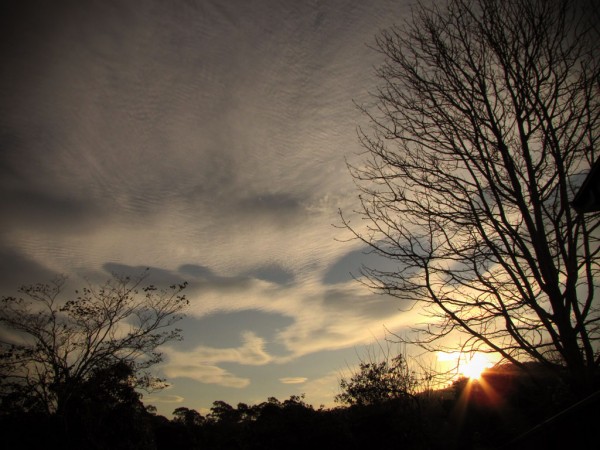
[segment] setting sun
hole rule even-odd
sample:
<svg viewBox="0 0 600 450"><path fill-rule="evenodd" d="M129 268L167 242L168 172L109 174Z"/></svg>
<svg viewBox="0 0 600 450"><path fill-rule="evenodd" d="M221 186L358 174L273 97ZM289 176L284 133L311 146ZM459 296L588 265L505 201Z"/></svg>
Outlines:
<svg viewBox="0 0 600 450"><path fill-rule="evenodd" d="M472 379L479 379L481 375L484 370L491 367L492 365L491 361L485 355L480 353L476 353L471 359L467 360L466 359L462 360L459 369L461 374L466 377Z"/></svg>

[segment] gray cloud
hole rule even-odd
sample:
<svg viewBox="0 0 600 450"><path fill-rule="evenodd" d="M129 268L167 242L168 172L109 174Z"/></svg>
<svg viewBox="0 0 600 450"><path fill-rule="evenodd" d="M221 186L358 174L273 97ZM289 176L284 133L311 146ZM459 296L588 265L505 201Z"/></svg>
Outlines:
<svg viewBox="0 0 600 450"><path fill-rule="evenodd" d="M257 267L245 273L246 276L282 285L288 284L294 281L295 277L294 273L280 265L272 263L267 265Z"/></svg>
<svg viewBox="0 0 600 450"><path fill-rule="evenodd" d="M265 194L241 199L238 203L242 209L248 212L268 213L278 215L286 215L291 212L294 213L301 209L301 203L292 195L284 193L277 194L273 193L267 193Z"/></svg>
<svg viewBox="0 0 600 450"><path fill-rule="evenodd" d="M205 266L193 264L185 264L179 267L177 272L183 276L189 279L190 277L207 281L213 284L218 285L227 284L228 282L236 284L242 282L242 283L253 279L261 280L277 284L284 285L291 283L295 278L293 273L277 263L271 263L264 265L258 266L244 272L237 276L226 277L217 275L209 268Z"/></svg>
<svg viewBox="0 0 600 450"><path fill-rule="evenodd" d="M0 233L10 229L24 229L35 231L43 229L58 233L71 233L90 229L99 225L99 216L105 222L112 214L110 202L106 199L96 196L88 184L65 184L63 180L70 178L72 174L58 161L53 160L53 153L63 144L57 136L58 131L44 131L45 126L33 123L31 127L23 123L10 124L13 120L9 112L0 107L0 190L4 193L0 198L0 214L2 218Z"/></svg>
<svg viewBox="0 0 600 450"><path fill-rule="evenodd" d="M153 283L170 285L176 283L182 283L186 280L174 272L169 270L148 266L135 266L114 262L108 262L103 265L103 269L110 274L115 274L121 276L125 276L136 277L148 270L148 281Z"/></svg>
<svg viewBox="0 0 600 450"><path fill-rule="evenodd" d="M398 313L403 305L399 299L386 295L367 295L357 296L345 290L330 289L324 296L323 302L326 309L332 314L336 314L349 313L353 316L361 317L373 321L379 320L384 321Z"/></svg>
<svg viewBox="0 0 600 450"><path fill-rule="evenodd" d="M74 232L81 232L102 226L100 218L106 221L111 214L109 209L91 199L86 200L58 192L45 190L21 189L9 190L10 195L0 200L0 212L3 218L3 226L7 228L20 228L34 231L42 229L51 230L58 234L66 234Z"/></svg>
<svg viewBox="0 0 600 450"><path fill-rule="evenodd" d="M195 278L212 278L216 276L210 268L201 265L189 264L184 264L179 267L177 271L185 276L191 276Z"/></svg>
<svg viewBox="0 0 600 450"><path fill-rule="evenodd" d="M242 311L218 312L198 318L191 316L184 318L180 326L187 330L183 342L177 344L181 350L191 349L200 345L215 347L234 347L239 346L241 342L239 332L243 330L252 331L265 338L267 351L278 350L276 343L277 333L294 323L293 319L284 315L255 310L246 310Z"/></svg>
<svg viewBox="0 0 600 450"><path fill-rule="evenodd" d="M133 8L126 3L60 2L56 6L37 1L12 12L3 45L10 57L0 78L11 89L0 111L0 130L9 130L8 144L19 148L11 157L11 167L30 191L14 192L15 204L43 196L50 191L61 204L55 210L49 198L38 198L48 208L36 208L37 216L22 217L32 223L47 214L51 223L57 215L62 224L84 218L94 224L100 214L105 225L107 215L152 221L152 215L175 214L183 220L210 215L216 227L229 227L240 222L254 225L267 222L280 227L303 226L305 206L324 180L322 171L330 175L320 141L306 137L334 132L324 121L332 123L331 105L323 101L328 79L338 79L326 69L338 55L342 40L322 39L334 30L339 35L350 34L346 26L332 19L333 6L314 8L296 4L291 27L270 13L276 3L256 5L238 1L224 7L206 3L175 8L151 2L152 8ZM298 163L301 150L310 152L319 164ZM310 44L317 50L308 53L301 49Z"/></svg>
<svg viewBox="0 0 600 450"><path fill-rule="evenodd" d="M58 274L26 256L16 249L7 246L3 246L0 242L0 287L2 295L12 295L16 293L16 289L23 285L48 282L60 274Z"/></svg>
<svg viewBox="0 0 600 450"><path fill-rule="evenodd" d="M394 1L333 0L325 2L233 1L169 2L150 0L140 4L124 1L27 0L7 2L0 17L0 86L0 215L0 253L4 283L44 281L58 271L103 282L110 271L135 276L150 266L149 282L162 285L189 280L190 316L184 331L202 356L215 357L219 342L236 351L262 349L277 359L279 369L286 365L279 359L362 343L388 306L362 298L357 288L343 285L360 266L363 256L332 240L336 233L330 226L337 208L349 206L351 185L342 157L359 149L354 131L358 114L351 104L370 85L372 66L379 59L363 46L400 6ZM251 377L197 361L189 368L182 353L176 373L230 386L246 386ZM265 341L245 348L239 335L247 329ZM205 400L216 391L214 383L209 390L189 390ZM296 370L283 372L276 378L309 376ZM250 353L254 363L267 360L260 352ZM233 360L236 353L229 350L222 358Z"/></svg>
<svg viewBox="0 0 600 450"><path fill-rule="evenodd" d="M342 283L352 280L355 277L360 276L360 270L367 257L365 250L355 250L346 254L337 260L325 273L323 277L323 282L328 285Z"/></svg>
<svg viewBox="0 0 600 450"><path fill-rule="evenodd" d="M332 265L328 268L323 277L323 282L328 285L332 285L346 282L356 278L362 277L362 268L365 267L382 270L389 270L393 271L395 267L394 262L379 255L365 248L351 251L342 256Z"/></svg>
<svg viewBox="0 0 600 450"><path fill-rule="evenodd" d="M186 289L186 294L189 298L198 296L201 300L203 294L210 292L220 295L226 295L246 289L251 285L252 280L246 277L236 276L220 276L216 274L208 268L200 265L186 264L179 267L176 271L150 266L133 266L125 264L113 262L103 264L103 269L110 274L114 274L134 277L144 273L148 268L148 275L147 282L162 286L167 286L176 283L188 282L188 286Z"/></svg>

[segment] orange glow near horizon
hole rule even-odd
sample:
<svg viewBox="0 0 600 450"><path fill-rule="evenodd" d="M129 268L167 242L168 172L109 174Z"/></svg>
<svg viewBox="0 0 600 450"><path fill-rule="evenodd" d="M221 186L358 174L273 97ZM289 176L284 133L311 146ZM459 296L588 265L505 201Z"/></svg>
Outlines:
<svg viewBox="0 0 600 450"><path fill-rule="evenodd" d="M437 360L442 370L455 371L456 377L462 376L474 380L479 380L483 372L487 369L492 367L498 358L493 354L489 354L481 352L468 353L470 352L451 351L453 352L437 352Z"/></svg>
<svg viewBox="0 0 600 450"><path fill-rule="evenodd" d="M476 380L480 379L482 373L493 365L489 358L484 354L480 353L476 353L468 360L461 358L460 364L459 366L460 374L470 379Z"/></svg>

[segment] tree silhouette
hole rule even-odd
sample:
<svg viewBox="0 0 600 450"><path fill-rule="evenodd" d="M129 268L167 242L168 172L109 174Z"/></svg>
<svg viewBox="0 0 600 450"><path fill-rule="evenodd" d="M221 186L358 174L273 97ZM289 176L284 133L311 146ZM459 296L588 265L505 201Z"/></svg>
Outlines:
<svg viewBox="0 0 600 450"><path fill-rule="evenodd" d="M412 400L416 392L417 382L415 375L409 368L406 359L400 354L392 358L381 361L364 361L359 364L359 369L348 378L341 378L340 383L340 388L342 392L335 397L336 402L349 405L369 405L381 403L393 399L403 399Z"/></svg>
<svg viewBox="0 0 600 450"><path fill-rule="evenodd" d="M2 328L0 347L0 366L2 403L10 402L13 406L66 417L81 405L82 397L88 397L99 388L104 394L103 403L111 398L118 403L134 403L137 399L134 387L150 389L163 387L162 381L151 374L148 369L161 360L161 355L156 349L165 342L180 338L180 330L171 327L180 318L187 301L182 292L186 284L172 286L167 290L160 290L152 285L142 286L146 273L134 279L116 276L101 286L88 286L77 292L74 299L60 300L65 281L62 277L49 284L40 284L20 288L21 297L2 297L0 312L0 324Z"/></svg>
<svg viewBox="0 0 600 450"><path fill-rule="evenodd" d="M342 214L343 223L375 252L394 262L392 268L364 267L365 283L371 288L409 302L420 302L428 319L409 339L432 351L447 348L442 344L462 340L462 350L496 352L515 365L532 359L558 371L564 367L573 387L591 389L600 361L598 347L600 314L594 293L598 281L599 213L579 214L569 205L597 156L600 121L600 61L597 2L526 0L450 0L445 7L418 5L409 22L380 33L375 44L386 60L377 72L381 84L374 94L374 104L362 108L373 128L358 132L365 151L363 160L348 165L360 192L359 224Z"/></svg>
<svg viewBox="0 0 600 450"><path fill-rule="evenodd" d="M204 423L205 419L200 413L195 410L184 407L178 407L173 411L174 421L180 423L184 424L189 427L198 426L202 425Z"/></svg>

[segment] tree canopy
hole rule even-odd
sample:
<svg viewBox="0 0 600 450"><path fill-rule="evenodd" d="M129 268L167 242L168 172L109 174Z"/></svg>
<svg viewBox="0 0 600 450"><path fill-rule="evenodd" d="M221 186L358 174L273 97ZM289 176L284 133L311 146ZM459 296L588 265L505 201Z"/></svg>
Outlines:
<svg viewBox="0 0 600 450"><path fill-rule="evenodd" d="M415 374L409 368L405 358L401 353L392 358L379 361L362 361L357 371L348 378L343 377L340 381L341 394L336 395L335 400L340 403L350 405L367 405L380 404L392 399L412 399L416 393L417 381Z"/></svg>

